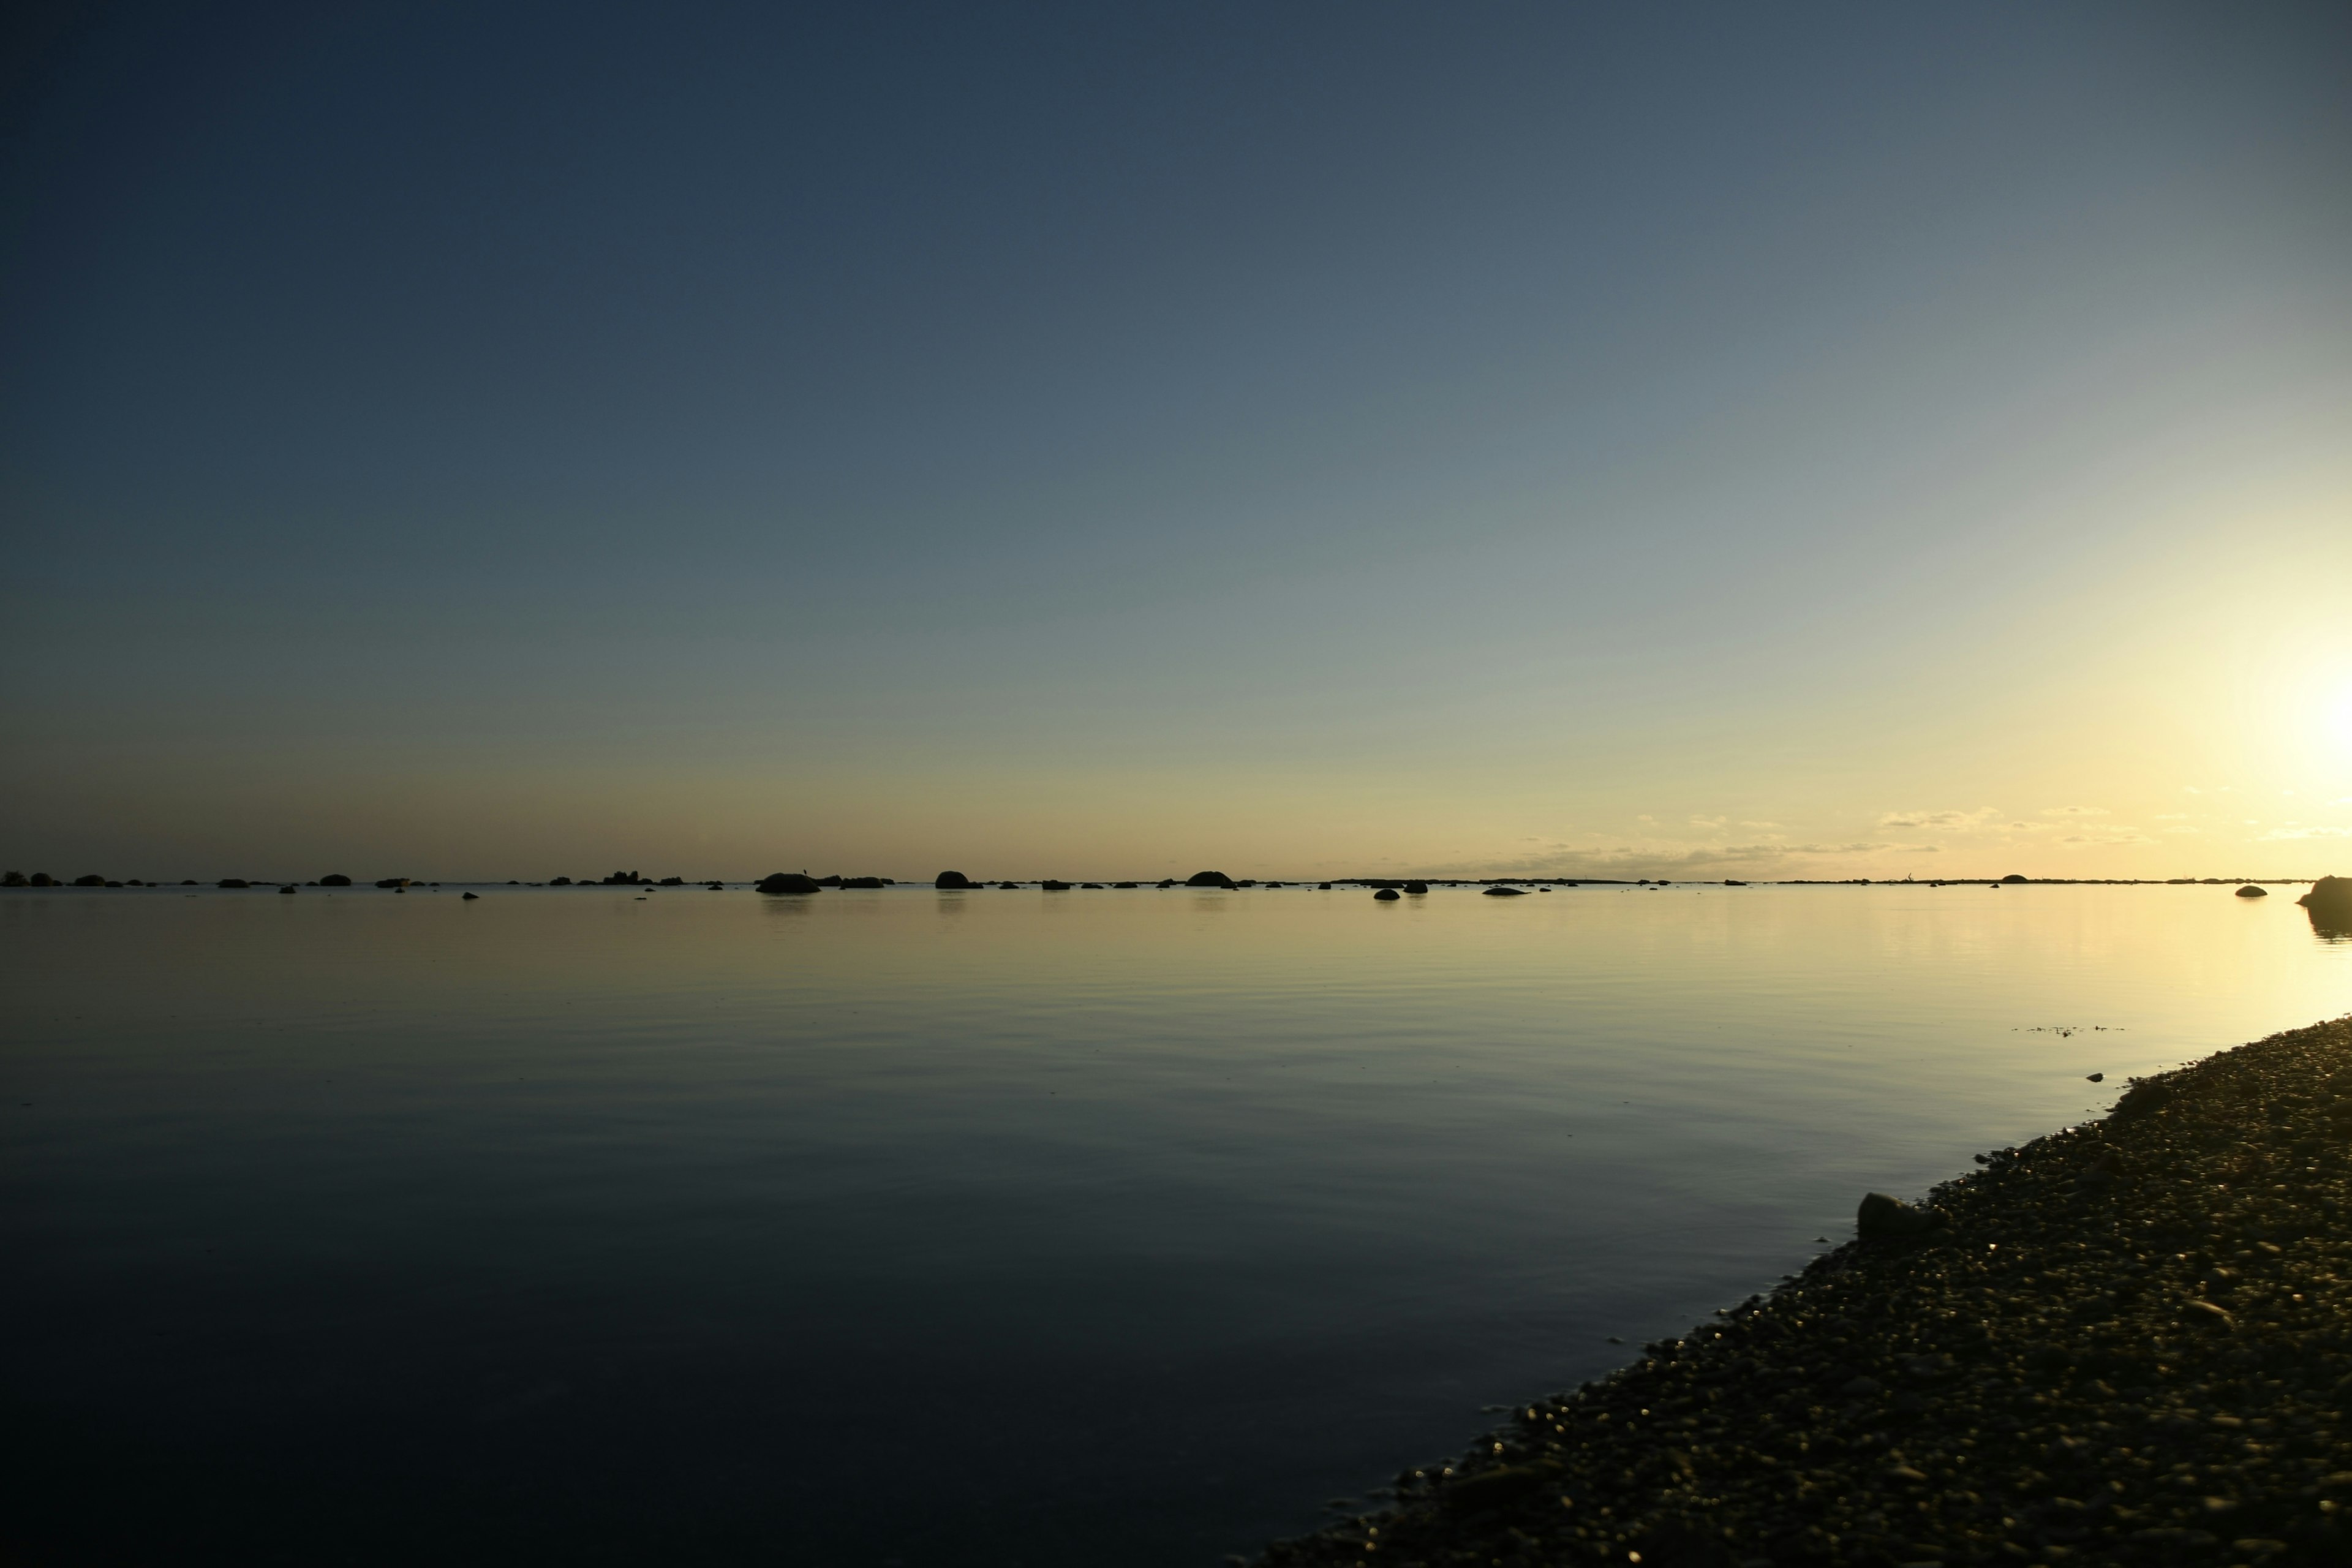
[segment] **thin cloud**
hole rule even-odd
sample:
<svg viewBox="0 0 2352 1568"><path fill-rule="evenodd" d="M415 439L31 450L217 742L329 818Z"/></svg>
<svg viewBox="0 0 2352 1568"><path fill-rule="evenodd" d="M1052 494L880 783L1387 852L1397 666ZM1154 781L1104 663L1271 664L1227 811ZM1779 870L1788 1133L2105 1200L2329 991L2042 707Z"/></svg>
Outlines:
<svg viewBox="0 0 2352 1568"><path fill-rule="evenodd" d="M1972 811L1951 809L1899 811L1884 814L1876 825L1883 828L1913 828L1930 827L1969 830L1986 826L2000 816L1999 808L1988 806Z"/></svg>
<svg viewBox="0 0 2352 1568"><path fill-rule="evenodd" d="M2071 805L2043 808L2041 815L2047 816L2105 816L2112 814L2105 808L2092 806Z"/></svg>

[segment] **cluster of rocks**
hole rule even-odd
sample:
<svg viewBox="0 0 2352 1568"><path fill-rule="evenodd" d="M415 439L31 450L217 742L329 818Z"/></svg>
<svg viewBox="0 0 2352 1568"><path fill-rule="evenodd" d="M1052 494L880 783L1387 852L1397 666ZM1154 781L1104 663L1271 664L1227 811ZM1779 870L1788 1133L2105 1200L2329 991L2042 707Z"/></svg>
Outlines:
<svg viewBox="0 0 2352 1568"><path fill-rule="evenodd" d="M1263 1563L1502 1568L1604 1562L1649 1568L1754 1568L1794 1564L2271 1564L2343 1563L2352 1552L2352 1432L2343 1416L2352 1363L2352 1018L2283 1034L2134 1085L2107 1119L1990 1154L1918 1208L1874 1194L1857 1219L1864 1237L1819 1258L1766 1298L1751 1298L1600 1382L1526 1405L1461 1457L1401 1472L1385 1507L1266 1551Z"/></svg>

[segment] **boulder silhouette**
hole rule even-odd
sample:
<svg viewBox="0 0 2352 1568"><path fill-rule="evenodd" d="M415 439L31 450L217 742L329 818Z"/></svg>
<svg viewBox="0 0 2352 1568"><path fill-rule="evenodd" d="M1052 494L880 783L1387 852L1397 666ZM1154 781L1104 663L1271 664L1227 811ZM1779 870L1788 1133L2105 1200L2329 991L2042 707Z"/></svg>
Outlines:
<svg viewBox="0 0 2352 1568"><path fill-rule="evenodd" d="M2248 899L2268 897L2267 889L2254 884L2247 884L2236 889L2234 896Z"/></svg>
<svg viewBox="0 0 2352 1568"><path fill-rule="evenodd" d="M233 878L223 878L215 885L222 889L246 889L252 886L247 879Z"/></svg>
<svg viewBox="0 0 2352 1568"><path fill-rule="evenodd" d="M1868 1193L1857 1207L1857 1233L1864 1239L1894 1239L1920 1234L1942 1225L1945 1216L1932 1208L1916 1208L1886 1194Z"/></svg>
<svg viewBox="0 0 2352 1568"><path fill-rule="evenodd" d="M763 879L756 885L756 890L763 894L775 895L793 895L812 894L820 891L820 883L803 874L777 872Z"/></svg>
<svg viewBox="0 0 2352 1568"><path fill-rule="evenodd" d="M2306 909L2314 924L2338 930L2352 929L2352 879L2332 876L2322 877L2298 903Z"/></svg>
<svg viewBox="0 0 2352 1568"><path fill-rule="evenodd" d="M1380 888L1373 895L1376 901L1394 901L1401 900L1402 894L1395 888Z"/></svg>
<svg viewBox="0 0 2352 1568"><path fill-rule="evenodd" d="M1185 885L1191 887L1210 887L1230 889L1235 887L1235 883L1222 872L1205 870L1197 872L1188 879Z"/></svg>
<svg viewBox="0 0 2352 1568"><path fill-rule="evenodd" d="M1525 896L1527 890L1521 888L1500 886L1492 886L1484 889L1485 896L1507 897Z"/></svg>
<svg viewBox="0 0 2352 1568"><path fill-rule="evenodd" d="M1429 889L1429 885L1423 880L1409 880L1404 883L1402 890L1406 894L1418 895L1425 895Z"/></svg>
<svg viewBox="0 0 2352 1568"><path fill-rule="evenodd" d="M341 874L329 874L320 878L319 884L323 887L349 887L352 885L352 880L349 876Z"/></svg>
<svg viewBox="0 0 2352 1568"><path fill-rule="evenodd" d="M107 881L103 876L96 874L85 874L75 879L72 885L76 887L103 887ZM240 882L235 885L241 886L246 885Z"/></svg>
<svg viewBox="0 0 2352 1568"><path fill-rule="evenodd" d="M888 879L869 876L846 879L841 881L839 885L845 889L880 889L891 884Z"/></svg>
<svg viewBox="0 0 2352 1568"><path fill-rule="evenodd" d="M935 888L942 889L971 888L974 884L961 871L941 871L935 879Z"/></svg>
<svg viewBox="0 0 2352 1568"><path fill-rule="evenodd" d="M2023 875L2012 873L2003 877L2000 880L2006 884L2025 884L2030 879Z"/></svg>
<svg viewBox="0 0 2352 1568"><path fill-rule="evenodd" d="M1040 886L1043 890L1070 890L1072 885L1066 881L1048 879L1041 882Z"/></svg>

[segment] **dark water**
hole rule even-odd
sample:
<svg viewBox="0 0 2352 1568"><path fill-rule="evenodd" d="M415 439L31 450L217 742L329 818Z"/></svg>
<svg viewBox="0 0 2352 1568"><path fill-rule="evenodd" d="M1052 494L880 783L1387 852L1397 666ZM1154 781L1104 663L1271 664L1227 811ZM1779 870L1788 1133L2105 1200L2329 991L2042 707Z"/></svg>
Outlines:
<svg viewBox="0 0 2352 1568"><path fill-rule="evenodd" d="M1915 1193L1993 1147L2104 1108L2125 1076L2352 1008L2352 948L2318 942L2289 897L2239 901L2219 888L1885 888L1575 889L1507 900L1454 889L1384 906L1354 890L836 892L790 901L691 889L374 893L86 890L0 894L5 1418L0 1539L11 1563L1202 1564L1316 1523L1324 1499L1360 1492L1489 1425L1478 1408L1575 1384L1654 1337L1767 1285L1839 1237L1866 1187Z"/></svg>

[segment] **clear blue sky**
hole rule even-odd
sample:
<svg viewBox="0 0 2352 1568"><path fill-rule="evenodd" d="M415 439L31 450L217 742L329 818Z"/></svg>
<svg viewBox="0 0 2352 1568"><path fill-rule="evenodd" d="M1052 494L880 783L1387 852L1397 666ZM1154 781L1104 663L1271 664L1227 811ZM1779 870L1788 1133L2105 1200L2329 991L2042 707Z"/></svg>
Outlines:
<svg viewBox="0 0 2352 1568"><path fill-rule="evenodd" d="M741 876L782 866L907 875L1549 868L1780 874L2288 874L2352 867L2352 15L2343 5L653 6L102 5L31 16L9 83L0 260L0 495L5 536L0 860L61 873L547 875L627 866Z"/></svg>

